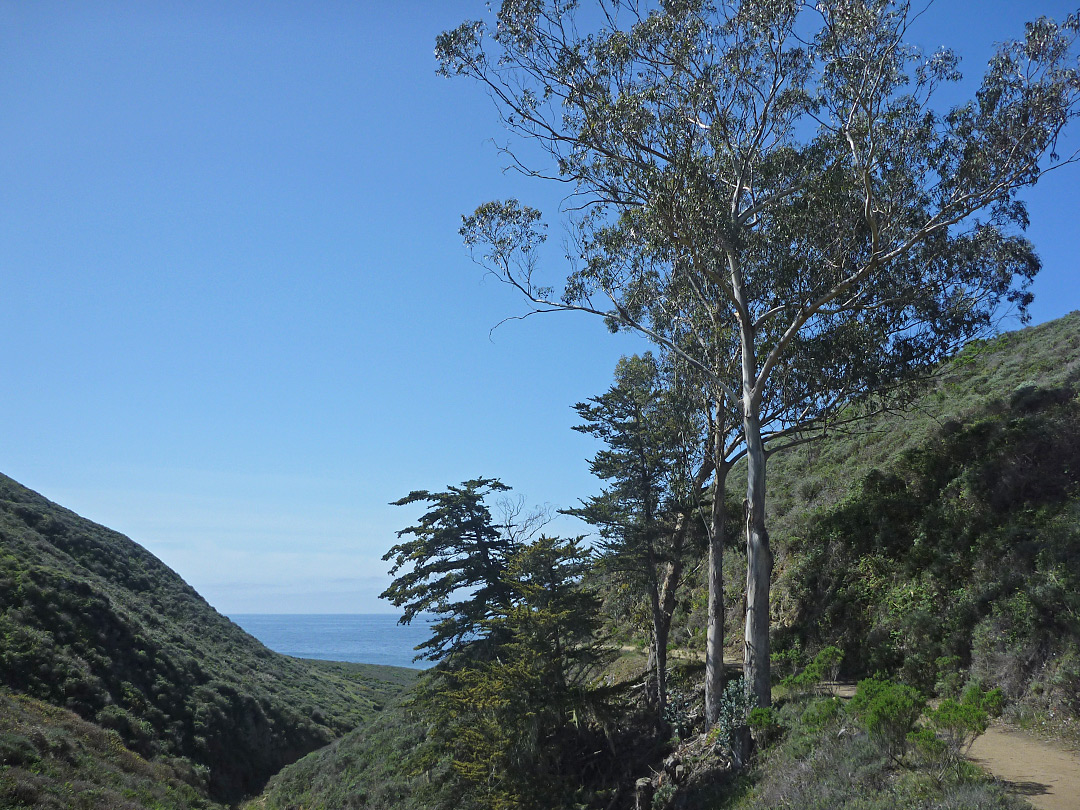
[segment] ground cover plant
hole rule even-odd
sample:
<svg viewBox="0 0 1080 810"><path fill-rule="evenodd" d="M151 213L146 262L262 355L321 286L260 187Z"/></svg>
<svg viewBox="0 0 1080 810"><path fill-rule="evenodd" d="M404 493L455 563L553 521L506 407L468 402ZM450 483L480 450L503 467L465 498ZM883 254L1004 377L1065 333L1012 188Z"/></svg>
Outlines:
<svg viewBox="0 0 1080 810"><path fill-rule="evenodd" d="M222 806L206 799L206 773L182 759L148 761L125 747L118 733L87 722L71 712L28 697L0 690L0 804L6 810L94 810L105 807L125 810L152 807L158 810L220 810Z"/></svg>

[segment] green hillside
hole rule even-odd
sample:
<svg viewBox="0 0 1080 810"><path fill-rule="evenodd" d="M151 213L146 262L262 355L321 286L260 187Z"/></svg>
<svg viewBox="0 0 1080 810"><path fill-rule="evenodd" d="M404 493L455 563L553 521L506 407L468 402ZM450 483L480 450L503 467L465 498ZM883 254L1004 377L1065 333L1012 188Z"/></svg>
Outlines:
<svg viewBox="0 0 1080 810"><path fill-rule="evenodd" d="M244 810L282 810L299 807L312 810L422 810L425 806L418 796L419 781L411 772L406 759L424 737L425 723L401 703L391 707L364 727L346 735L329 746L314 752L284 769L270 780L263 795L246 805ZM427 779L438 782L441 772Z"/></svg>
<svg viewBox="0 0 1080 810"><path fill-rule="evenodd" d="M175 573L131 539L80 517L0 474L0 687L68 710L108 731L134 754L163 763L174 762L204 794L218 801L234 801L258 791L278 769L364 722L416 677L412 670L298 660L273 653L211 607Z"/></svg>
<svg viewBox="0 0 1080 810"><path fill-rule="evenodd" d="M1080 713L1080 396L1080 312L1061 320L970 345L942 370L911 409L879 418L859 434L830 436L770 460L772 537L776 551L774 621L777 679L806 663L816 650L833 642L843 647L845 675L860 677L880 673L919 687L924 695L955 696L970 682L1003 689L1013 717L1066 718L1052 730L1064 734ZM424 738L425 724L406 704L278 773L248 810L452 807L457 798L438 797L439 769L417 776L406 765L411 750ZM810 751L830 751L879 786L875 807L900 806L917 793L931 806L1012 807L1019 804L971 773L958 783L894 784L894 761L879 756L864 735L844 739L851 744L840 753L828 748L839 729L829 721L806 727L798 718L804 703L781 700L783 722L794 729L782 768L799 770ZM734 785L679 788L700 807L764 806L756 796L776 789L766 769ZM726 563L730 632L738 640L744 560L736 537ZM808 796L839 795L846 806L863 806L866 784L829 784L819 773L799 788ZM686 593L676 624L690 629L702 623L703 594ZM700 669L687 668L680 693L689 713L701 700ZM660 772L668 749L660 747L658 759L637 762L640 776ZM704 639L682 632L674 644L700 654ZM625 783L613 806L633 806ZM827 701L813 711L831 710L839 725L844 718ZM633 711L633 696L620 692L624 711ZM729 497L739 490L738 473L731 476ZM619 643L633 642L632 632L622 627ZM711 768L705 756L693 767Z"/></svg>
<svg viewBox="0 0 1080 810"><path fill-rule="evenodd" d="M909 408L860 426L850 435L832 435L821 441L769 458L770 493L769 520L773 536L787 534L801 514L840 501L872 469L886 466L906 451L921 447L954 425L977 420L984 411L1007 404L1016 392L1026 388L1051 389L1074 387L1080 382L1080 311L1057 320L1002 334L992 340L970 342L931 382L926 392Z"/></svg>
<svg viewBox="0 0 1080 810"><path fill-rule="evenodd" d="M116 732L85 721L69 710L59 708L26 696L0 690L0 806L8 810L71 810L75 808L82 810L132 810L149 807L165 810L208 809L221 807L207 800L192 767L182 768L180 761L151 762L127 749Z"/></svg>
<svg viewBox="0 0 1080 810"><path fill-rule="evenodd" d="M1002 688L1018 712L1046 717L1080 715L1080 312L1064 318L967 346L909 412L880 419L863 435L835 436L772 460L772 532L777 551L775 619L780 649L838 643L846 652L846 666L853 675L887 671L923 688L946 690L968 677Z"/></svg>

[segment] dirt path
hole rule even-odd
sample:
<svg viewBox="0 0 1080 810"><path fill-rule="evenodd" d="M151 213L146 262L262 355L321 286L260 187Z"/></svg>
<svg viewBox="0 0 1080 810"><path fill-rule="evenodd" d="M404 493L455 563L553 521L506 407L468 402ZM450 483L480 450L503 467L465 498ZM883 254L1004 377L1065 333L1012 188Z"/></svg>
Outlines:
<svg viewBox="0 0 1080 810"><path fill-rule="evenodd" d="M1008 790L1023 797L1039 810L1080 810L1080 754L1038 740L1022 732L1008 730L998 726L992 726L976 740L969 752L968 758L1001 780ZM828 684L835 694L847 698L854 696L855 684Z"/></svg>
<svg viewBox="0 0 1080 810"><path fill-rule="evenodd" d="M1023 733L992 727L977 739L969 752L969 758L1003 781L1009 790L1024 797L1039 810L1080 810L1080 756L1050 744L1039 741Z"/></svg>
<svg viewBox="0 0 1080 810"><path fill-rule="evenodd" d="M1039 810L1080 810L1080 753L1067 751L1056 745L1040 741L1025 733L992 726L976 740L969 752L968 758L1002 781L1008 790L1023 797ZM849 683L829 683L825 685L832 693L844 698L853 697L856 685ZM741 668L742 661L732 658L725 658L725 665L734 668Z"/></svg>

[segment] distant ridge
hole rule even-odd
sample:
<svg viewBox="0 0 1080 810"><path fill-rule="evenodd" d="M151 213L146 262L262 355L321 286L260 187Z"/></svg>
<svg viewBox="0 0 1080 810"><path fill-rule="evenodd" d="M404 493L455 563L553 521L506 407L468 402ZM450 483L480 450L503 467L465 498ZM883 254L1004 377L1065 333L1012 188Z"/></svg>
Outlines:
<svg viewBox="0 0 1080 810"><path fill-rule="evenodd" d="M416 676L410 670L298 660L275 654L216 611L169 567L127 537L81 517L0 474L0 686L74 712L87 721L116 732L126 747L144 757L176 762L180 772L214 800L233 802L257 791L278 769L362 723Z"/></svg>

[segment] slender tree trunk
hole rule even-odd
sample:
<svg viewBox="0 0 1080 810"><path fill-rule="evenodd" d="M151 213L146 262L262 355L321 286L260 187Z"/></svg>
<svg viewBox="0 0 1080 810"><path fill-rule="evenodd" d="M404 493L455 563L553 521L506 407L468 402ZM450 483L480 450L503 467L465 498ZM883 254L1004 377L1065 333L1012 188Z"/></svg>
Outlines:
<svg viewBox="0 0 1080 810"><path fill-rule="evenodd" d="M728 257L731 274L731 290L738 315L739 327L743 433L747 458L747 494L745 506L747 554L746 619L744 638L744 675L747 692L759 707L771 707L769 630L770 626L770 586L773 561L765 522L766 455L761 435L760 413L762 394L759 384L754 321L744 286L741 262L735 253L729 252Z"/></svg>
<svg viewBox="0 0 1080 810"><path fill-rule="evenodd" d="M667 698L667 682L666 678L667 656L667 649L670 626L670 619L664 616L661 607L654 612L654 626L653 630L654 642L654 657L657 693L657 717L658 727L662 727L665 721L665 717Z"/></svg>
<svg viewBox="0 0 1080 810"><path fill-rule="evenodd" d="M770 647L770 589L773 561L765 520L766 455L762 441L756 408L747 407L744 423L747 446L748 476L746 508L747 575L746 592L746 614L744 660L744 674L748 693L754 696L759 707L771 706Z"/></svg>
<svg viewBox="0 0 1080 810"><path fill-rule="evenodd" d="M652 671L656 688L656 702L658 722L662 723L665 706L666 692L666 637L662 648L661 641L664 625L660 602L660 595L655 575L649 585L650 610L652 619L652 645L647 668ZM650 567L655 571L655 566L650 563Z"/></svg>
<svg viewBox="0 0 1080 810"><path fill-rule="evenodd" d="M666 677L667 651L672 619L674 613L677 590L680 584L683 568L681 557L686 528L686 518L681 514L672 539L673 561L666 565L659 596L659 615L654 621L654 633L656 652L658 694L659 698L658 715L660 723L664 723L664 712L667 702L667 681Z"/></svg>
<svg viewBox="0 0 1080 810"><path fill-rule="evenodd" d="M719 714L720 699L724 689L724 632L725 628L723 570L723 550L725 542L725 489L728 466L724 461L723 432L720 428L721 410L719 405L714 440L714 492L711 516L708 568L708 614L706 660L705 699L706 725L711 728Z"/></svg>

